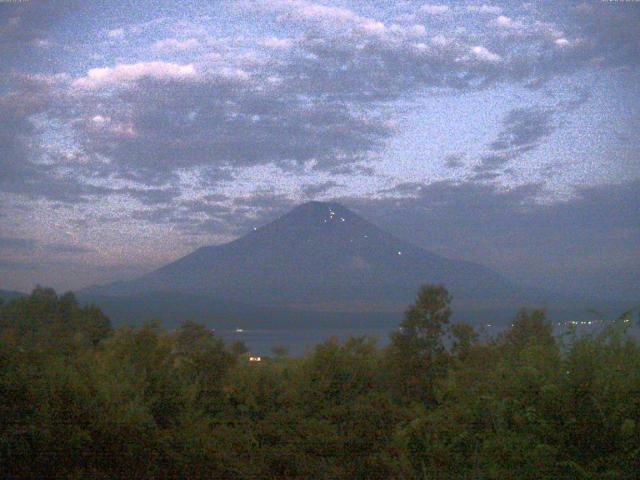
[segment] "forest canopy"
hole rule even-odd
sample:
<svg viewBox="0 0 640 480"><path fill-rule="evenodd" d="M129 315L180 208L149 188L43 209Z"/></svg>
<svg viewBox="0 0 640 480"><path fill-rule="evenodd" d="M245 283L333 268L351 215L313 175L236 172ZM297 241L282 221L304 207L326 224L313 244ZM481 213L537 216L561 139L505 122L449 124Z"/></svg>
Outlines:
<svg viewBox="0 0 640 480"><path fill-rule="evenodd" d="M5 478L167 478L282 479L633 479L640 469L640 344L628 331L634 320L630 312L608 322L599 332L583 336L571 331L556 336L543 311L520 311L509 328L493 338L481 340L472 325L451 322L450 295L443 286L423 286L387 347L378 347L373 339L365 337L326 341L302 358L291 358L282 347L260 362L251 362L244 344L228 345L204 326L188 321L170 332L157 323L115 329L97 306L80 306L71 292L59 297L53 290L37 287L31 295L0 305L0 477Z"/></svg>

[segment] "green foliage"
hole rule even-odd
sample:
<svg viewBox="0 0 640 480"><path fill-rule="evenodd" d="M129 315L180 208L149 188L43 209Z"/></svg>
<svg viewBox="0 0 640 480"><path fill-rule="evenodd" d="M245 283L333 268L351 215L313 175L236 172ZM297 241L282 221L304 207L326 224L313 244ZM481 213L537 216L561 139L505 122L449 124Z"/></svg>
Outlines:
<svg viewBox="0 0 640 480"><path fill-rule="evenodd" d="M70 292L58 297L53 289L44 288L37 286L30 296L16 299L5 305L0 305L0 333L2 340L11 343L26 346L52 349L57 352L69 351L75 347L90 345L95 346L111 332L110 320L95 306L80 307L74 295Z"/></svg>
<svg viewBox="0 0 640 480"><path fill-rule="evenodd" d="M445 287L439 286L424 285L418 293L415 304L408 309L398 331L391 333L391 344L387 353L387 367L395 380L395 391L397 398L412 401L417 400L433 403L435 399L434 385L446 372L449 357L444 346L444 337L448 332L451 313L450 304L452 299Z"/></svg>
<svg viewBox="0 0 640 480"><path fill-rule="evenodd" d="M443 287L424 287L384 350L368 337L326 341L303 358L290 358L284 349L276 349L274 358L250 364L245 345L226 345L207 328L189 321L170 333L154 323L112 331L107 318L95 307L80 307L71 293L58 297L51 289L38 288L29 296L0 305L0 478L68 478L387 479L634 479L640 469L640 345L627 331L631 323L627 314L593 336L570 333L557 340L543 312L519 312L511 327L496 338L482 341L470 325L449 323L451 298Z"/></svg>

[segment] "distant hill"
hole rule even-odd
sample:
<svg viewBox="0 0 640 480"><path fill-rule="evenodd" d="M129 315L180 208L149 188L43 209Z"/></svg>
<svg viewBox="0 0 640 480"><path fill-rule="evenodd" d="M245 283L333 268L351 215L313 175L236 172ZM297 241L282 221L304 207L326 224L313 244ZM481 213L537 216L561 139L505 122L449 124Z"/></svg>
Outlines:
<svg viewBox="0 0 640 480"><path fill-rule="evenodd" d="M141 295L162 292L203 297L220 301L308 311L381 311L400 312L412 301L419 286L425 283L442 283L453 293L455 305L460 308L492 308L540 301L538 297L524 290L493 270L472 262L450 259L425 250L389 234L338 203L309 202L297 207L282 217L227 244L203 247L176 261L134 280L93 287L80 292L83 297L110 297Z"/></svg>
<svg viewBox="0 0 640 480"><path fill-rule="evenodd" d="M1 299L5 302L7 302L12 300L26 295L25 293L15 291L1 290L0 288L0 299Z"/></svg>

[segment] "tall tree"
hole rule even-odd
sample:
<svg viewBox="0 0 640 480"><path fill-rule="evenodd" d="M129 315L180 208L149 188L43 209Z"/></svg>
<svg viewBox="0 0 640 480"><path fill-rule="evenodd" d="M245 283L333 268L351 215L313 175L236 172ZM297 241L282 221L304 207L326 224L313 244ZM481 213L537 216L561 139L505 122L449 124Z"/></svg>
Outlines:
<svg viewBox="0 0 640 480"><path fill-rule="evenodd" d="M452 312L450 306L452 297L444 286L438 285L424 285L418 293L415 303L407 309L398 331L391 333L391 344L389 348L389 357L396 380L398 392L408 400L420 400L430 402L434 402L434 383L444 372L448 355L445 348L443 338L447 332Z"/></svg>

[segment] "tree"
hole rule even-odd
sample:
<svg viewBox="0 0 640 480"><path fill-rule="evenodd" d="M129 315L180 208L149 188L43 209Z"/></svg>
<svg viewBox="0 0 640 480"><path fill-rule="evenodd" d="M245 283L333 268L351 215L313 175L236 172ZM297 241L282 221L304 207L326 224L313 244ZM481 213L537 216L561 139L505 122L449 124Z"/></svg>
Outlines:
<svg viewBox="0 0 640 480"><path fill-rule="evenodd" d="M410 399L422 400L432 402L434 398L434 381L441 376L445 367L447 358L443 337L447 331L452 311L450 307L452 297L444 286L438 285L425 285L420 290L414 304L407 309L399 330L391 334L391 344L389 348L389 356L392 366L391 370L395 372L400 394Z"/></svg>
<svg viewBox="0 0 640 480"><path fill-rule="evenodd" d="M288 347L279 345L280 346L275 346L271 349L276 358L281 359L283 359L287 357L289 353L289 351Z"/></svg>
<svg viewBox="0 0 640 480"><path fill-rule="evenodd" d="M510 329L505 333L504 338L505 343L518 349L522 349L528 345L533 344L552 345L555 341L553 335L553 328L550 322L548 321L544 312L540 310L535 310L530 313L526 310L522 309L518 313Z"/></svg>
<svg viewBox="0 0 640 480"><path fill-rule="evenodd" d="M249 350L245 343L242 341L238 340L238 341L233 342L230 347L231 352L236 356L238 357L248 352Z"/></svg>
<svg viewBox="0 0 640 480"><path fill-rule="evenodd" d="M95 346L112 332L110 319L95 305L83 307L79 305L73 293L68 292L59 297L53 289L38 286L33 291L31 295L15 299L0 307L0 338L11 338L25 346L38 346L53 349L59 353L66 352L77 347L90 345Z"/></svg>
<svg viewBox="0 0 640 480"><path fill-rule="evenodd" d="M477 344L478 340L478 334L472 326L464 323L458 323L451 326L451 334L453 338L451 350L456 357L463 359L468 356L473 346Z"/></svg>

